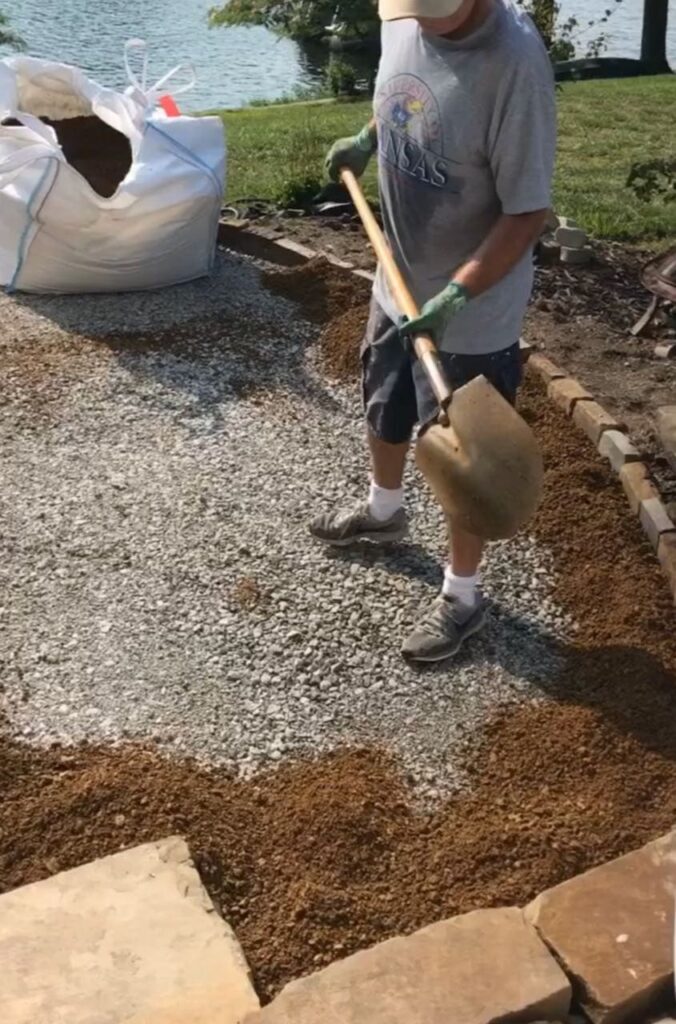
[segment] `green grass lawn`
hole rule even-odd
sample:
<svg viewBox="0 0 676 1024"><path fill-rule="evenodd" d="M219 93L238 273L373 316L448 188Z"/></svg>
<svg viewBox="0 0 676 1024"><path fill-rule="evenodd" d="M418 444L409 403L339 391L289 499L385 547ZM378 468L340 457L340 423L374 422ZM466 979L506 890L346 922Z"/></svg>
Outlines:
<svg viewBox="0 0 676 1024"><path fill-rule="evenodd" d="M658 239L676 239L676 204L642 203L624 186L632 162L676 154L676 76L568 83L559 93L560 140L555 187L555 207L558 213L575 219L596 237L646 242ZM334 138L355 132L370 116L369 102L343 103L324 102L255 108L220 113L228 132L230 159L228 193L230 199L249 197L277 199L294 183L321 177L323 155ZM375 178L372 170L366 178L367 191L375 195Z"/></svg>

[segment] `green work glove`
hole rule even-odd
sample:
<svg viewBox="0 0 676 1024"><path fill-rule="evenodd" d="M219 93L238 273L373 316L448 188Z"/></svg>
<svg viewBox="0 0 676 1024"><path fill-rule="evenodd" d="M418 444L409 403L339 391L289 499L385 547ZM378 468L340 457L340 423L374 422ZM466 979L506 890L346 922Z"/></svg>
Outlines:
<svg viewBox="0 0 676 1024"><path fill-rule="evenodd" d="M362 176L377 146L376 134L367 124L356 136L339 139L333 145L325 158L325 169L330 179L338 183L341 169L348 168L358 177Z"/></svg>
<svg viewBox="0 0 676 1024"><path fill-rule="evenodd" d="M452 280L444 289L425 303L418 317L406 321L399 330L405 335L428 333L438 342L442 339L451 320L468 302L470 298L469 294L465 287Z"/></svg>

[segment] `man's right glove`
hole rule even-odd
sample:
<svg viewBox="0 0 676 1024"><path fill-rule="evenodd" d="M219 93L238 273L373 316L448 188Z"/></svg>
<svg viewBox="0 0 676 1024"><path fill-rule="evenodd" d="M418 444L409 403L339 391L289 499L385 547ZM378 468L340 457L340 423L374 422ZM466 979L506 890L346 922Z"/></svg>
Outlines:
<svg viewBox="0 0 676 1024"><path fill-rule="evenodd" d="M345 167L351 170L357 177L361 177L365 171L371 158L377 147L376 131L367 125L356 136L340 139L333 144L325 159L325 169L330 179L335 182L339 181L340 171Z"/></svg>

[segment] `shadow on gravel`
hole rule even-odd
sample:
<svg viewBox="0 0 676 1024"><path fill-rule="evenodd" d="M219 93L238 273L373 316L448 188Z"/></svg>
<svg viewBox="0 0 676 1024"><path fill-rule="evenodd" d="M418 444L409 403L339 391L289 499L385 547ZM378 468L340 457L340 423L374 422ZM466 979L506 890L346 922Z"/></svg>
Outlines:
<svg viewBox="0 0 676 1024"><path fill-rule="evenodd" d="M121 303L139 298L135 296L49 296L15 295L12 300L72 335L68 350L62 345L64 366L60 370L68 378L67 360L76 348L80 354L110 353L122 368L137 380L157 383L161 390L153 396L153 402L175 410L176 405L171 393L186 397L192 407L185 411L190 415L205 415L219 419L219 408L225 403L240 399L268 399L283 395L299 397L327 410L337 409L337 403L307 369L306 349L316 341L317 330L299 322L298 332L288 322L283 325L265 313L256 315L250 311L236 313L227 307L203 316L183 320L174 326L148 327L140 330L113 329L107 312L115 308L115 321L120 322ZM163 295L176 303L176 289L148 294L150 302L161 309ZM31 359L40 348L38 338L36 348L24 356Z"/></svg>
<svg viewBox="0 0 676 1024"><path fill-rule="evenodd" d="M457 659L440 665L418 668L421 677L452 677L459 667L466 667L480 656L499 666L517 679L525 680L541 691L542 695L560 704L587 708L600 715L619 732L639 743L641 747L671 761L676 761L676 677L657 656L639 648L621 645L581 646L561 640L529 622L489 604L489 621L485 632L469 641ZM570 758L585 757L585 751L571 746Z"/></svg>
<svg viewBox="0 0 676 1024"><path fill-rule="evenodd" d="M435 587L440 584L442 576L441 561L421 545L408 542L404 545L395 545L391 547L380 546L366 542L362 544L343 549L326 547L326 558L342 561L349 565L356 564L368 567L380 566L395 577L419 580Z"/></svg>

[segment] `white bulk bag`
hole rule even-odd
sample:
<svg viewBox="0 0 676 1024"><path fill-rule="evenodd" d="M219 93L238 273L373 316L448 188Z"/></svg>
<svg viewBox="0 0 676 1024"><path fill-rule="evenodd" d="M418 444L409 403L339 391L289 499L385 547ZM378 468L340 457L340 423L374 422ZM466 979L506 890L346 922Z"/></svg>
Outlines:
<svg viewBox="0 0 676 1024"><path fill-rule="evenodd" d="M207 275L212 266L225 180L226 150L223 126L219 118L168 117L158 103L159 91L170 75L149 90L135 79L126 61L132 84L124 94L98 86L75 67L19 56L0 61L0 283L10 291L70 293L151 289ZM111 198L102 198L76 169L67 162L54 130L38 119L42 116L53 120L92 114L129 139L132 160L130 170ZM133 39L127 47L144 47L141 42ZM2 123L10 118L19 124L13 126Z"/></svg>

